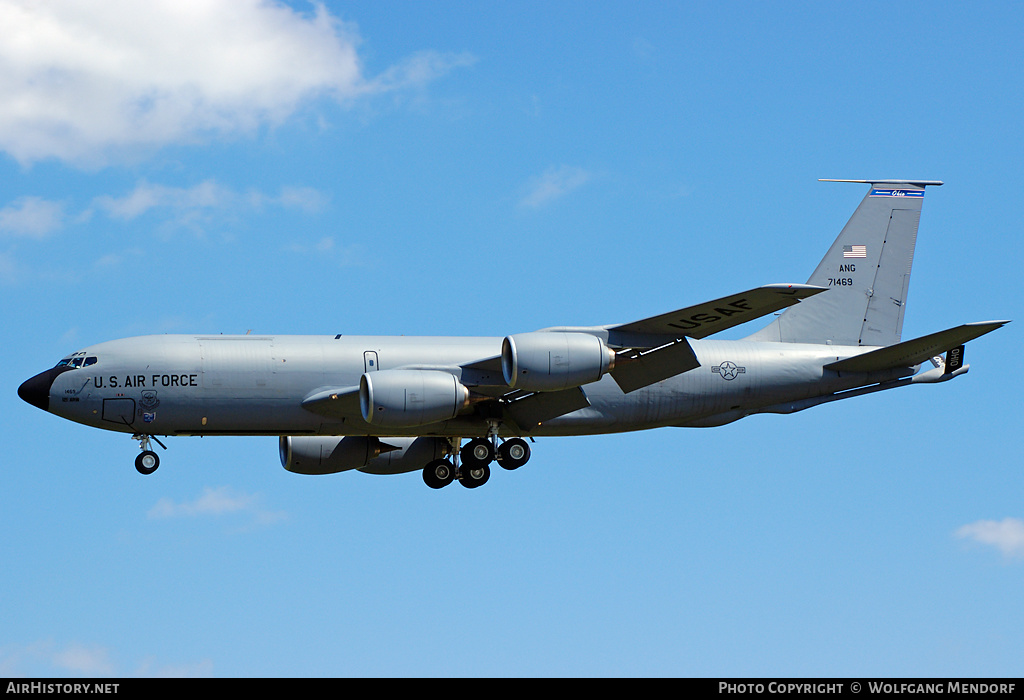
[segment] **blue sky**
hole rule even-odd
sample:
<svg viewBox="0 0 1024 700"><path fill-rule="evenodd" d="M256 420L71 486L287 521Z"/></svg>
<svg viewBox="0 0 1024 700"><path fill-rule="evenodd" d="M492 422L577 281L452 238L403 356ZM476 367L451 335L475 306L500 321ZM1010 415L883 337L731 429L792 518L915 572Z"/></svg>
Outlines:
<svg viewBox="0 0 1024 700"><path fill-rule="evenodd" d="M1024 652L1024 469L1017 445L1021 427L1021 217L1022 11L1017 3L812 3L376 2L36 3L0 0L0 285L4 346L0 545L0 676L461 675L1018 676ZM99 341L149 333L294 333L503 335L551 326L626 322L766 283L804 282L866 191L862 185L817 183L818 178L944 179L925 199L904 332L906 339L974 320L1019 319L968 346L969 375L952 383L877 394L788 416L758 416L718 428L538 440L528 468L494 474L485 488L428 490L418 475L302 477L283 471L273 438L173 438L157 474L142 478L131 465L138 448L128 437L64 422L18 400L17 385L69 353Z"/></svg>

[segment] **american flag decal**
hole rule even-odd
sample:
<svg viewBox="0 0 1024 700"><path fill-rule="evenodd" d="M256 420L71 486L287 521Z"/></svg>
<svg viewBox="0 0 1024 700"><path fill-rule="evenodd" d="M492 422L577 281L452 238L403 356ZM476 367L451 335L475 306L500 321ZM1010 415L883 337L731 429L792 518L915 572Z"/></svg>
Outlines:
<svg viewBox="0 0 1024 700"><path fill-rule="evenodd" d="M843 245L843 258L867 258L866 245Z"/></svg>

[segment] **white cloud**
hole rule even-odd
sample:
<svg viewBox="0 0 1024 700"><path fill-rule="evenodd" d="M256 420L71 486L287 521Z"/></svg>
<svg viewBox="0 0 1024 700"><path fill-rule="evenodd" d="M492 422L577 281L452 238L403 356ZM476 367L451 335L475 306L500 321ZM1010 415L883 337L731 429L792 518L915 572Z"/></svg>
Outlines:
<svg viewBox="0 0 1024 700"><path fill-rule="evenodd" d="M212 135L252 134L261 127L279 125L309 100L327 96L344 103L362 96L424 84L454 67L472 62L468 56L423 52L374 78L366 79L357 51L359 40L355 27L342 22L317 3L312 15L304 15L275 0L84 0L71 3L40 3L33 0L0 0L0 26L4 27L4 39L0 44L0 148L24 164L52 157L90 168L128 154L169 144L197 142Z"/></svg>
<svg viewBox="0 0 1024 700"><path fill-rule="evenodd" d="M57 675L69 675L73 677L124 676L124 672L118 668L111 658L111 651L105 647L72 643L60 647L51 640L44 640L20 645L10 644L0 647L0 675L6 678L29 677L47 677ZM142 659L132 674L136 677L212 677L214 664L208 658L192 663L178 664L160 663L156 657L150 656Z"/></svg>
<svg viewBox="0 0 1024 700"><path fill-rule="evenodd" d="M63 204L33 196L25 196L0 210L0 234L38 239L43 238L63 225Z"/></svg>
<svg viewBox="0 0 1024 700"><path fill-rule="evenodd" d="M89 221L99 212L116 221L129 222L147 214L156 214L163 228L188 227L200 231L216 217L228 219L270 207L297 210L307 214L316 214L323 211L329 203L329 197L315 188L300 186L283 186L276 195L253 190L238 192L211 179L191 186L181 187L151 183L145 180L139 181L133 190L121 196L105 195L95 197L88 208L78 213L67 214L64 203L33 196L21 197L0 209L0 238L42 240L68 223L77 224ZM11 252L0 252L0 282L16 280L17 266ZM106 266L117 261L114 257L108 256L99 263Z"/></svg>
<svg viewBox="0 0 1024 700"><path fill-rule="evenodd" d="M477 59L469 53L445 54L432 51L421 51L369 81L365 87L365 92L385 92L415 87L420 87L446 74L454 68L472 66Z"/></svg>
<svg viewBox="0 0 1024 700"><path fill-rule="evenodd" d="M178 503L166 498L159 500L148 513L148 518L155 519L187 517L218 516L230 514L244 514L253 516L258 524L268 524L284 519L284 514L279 512L275 513L263 509L256 495L235 493L229 487L223 486L216 488L205 487L201 495L192 501Z"/></svg>
<svg viewBox="0 0 1024 700"><path fill-rule="evenodd" d="M113 665L110 660L108 650L104 648L95 646L88 647L78 644L74 644L64 649L55 652L52 658L54 666L78 674L90 676L95 675L109 675L113 673Z"/></svg>
<svg viewBox="0 0 1024 700"><path fill-rule="evenodd" d="M10 645L0 648L0 673L7 677L52 675L55 670L75 676L107 676L114 675L116 671L108 649L96 645L88 646L76 643L59 648L51 641L39 641L25 645Z"/></svg>
<svg viewBox="0 0 1024 700"><path fill-rule="evenodd" d="M94 205L105 212L112 218L124 220L132 220L156 208L168 208L180 211L217 208L225 206L234 199L234 194L211 179L194 186L184 188L153 184L142 180L131 193L123 197L101 196L94 199Z"/></svg>
<svg viewBox="0 0 1024 700"><path fill-rule="evenodd" d="M154 657L147 657L135 672L134 676L149 678L208 678L213 677L213 662L209 659L189 664L167 664L159 665Z"/></svg>
<svg viewBox="0 0 1024 700"><path fill-rule="evenodd" d="M965 525L957 530L955 534L958 538L973 540L982 544L997 547L1006 557L1024 557L1024 520L1007 517L1001 521L989 520L983 520Z"/></svg>
<svg viewBox="0 0 1024 700"><path fill-rule="evenodd" d="M330 262L339 267L347 267L363 265L365 263L362 246L358 244L346 245L339 245L333 236L324 236L314 242L302 240L296 240L284 246L284 250L290 253L311 257L321 262Z"/></svg>
<svg viewBox="0 0 1024 700"><path fill-rule="evenodd" d="M255 497L251 495L232 493L228 487L220 487L215 490L207 486L198 498L191 502L175 503L169 499L162 499L148 512L151 518L173 517L207 515L220 515L249 509L255 504Z"/></svg>
<svg viewBox="0 0 1024 700"><path fill-rule="evenodd" d="M297 208L309 213L315 213L320 211L327 205L327 197L315 188L286 186L281 189L280 195L270 201L286 208Z"/></svg>
<svg viewBox="0 0 1024 700"><path fill-rule="evenodd" d="M526 196L521 201L521 205L529 207L537 207L559 198L580 187L592 179L592 173L580 167L563 165L558 167L551 167L540 176L533 179L529 184Z"/></svg>
<svg viewBox="0 0 1024 700"><path fill-rule="evenodd" d="M93 263L95 269L107 271L117 269L123 265L142 260L145 256L145 249L135 247L125 249L117 252L113 251L102 255Z"/></svg>
<svg viewBox="0 0 1024 700"><path fill-rule="evenodd" d="M141 180L130 193L122 196L103 195L94 199L90 211L82 217L91 217L93 210L99 210L114 220L129 221L150 213L157 213L170 223L198 228L203 221L218 212L222 215L234 215L249 211L256 211L268 206L296 209L309 214L319 213L327 206L328 197L312 187L284 186L277 195L270 195L254 190L240 193L213 180L208 180L189 187L181 187L156 184Z"/></svg>

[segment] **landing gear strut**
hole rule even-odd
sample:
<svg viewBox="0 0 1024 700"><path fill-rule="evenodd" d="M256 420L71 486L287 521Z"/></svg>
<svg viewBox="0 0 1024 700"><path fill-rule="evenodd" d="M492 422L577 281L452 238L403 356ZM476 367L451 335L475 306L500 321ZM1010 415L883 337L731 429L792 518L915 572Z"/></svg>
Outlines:
<svg viewBox="0 0 1024 700"><path fill-rule="evenodd" d="M152 474L159 467L160 461L159 457L151 448L150 440L156 441L166 451L166 446L154 436L141 434L135 434L132 438L139 441L141 453L137 457L135 461L135 467L140 474L147 475Z"/></svg>
<svg viewBox="0 0 1024 700"><path fill-rule="evenodd" d="M461 440L457 438L452 440L454 460L446 459L434 460L425 466L423 472L424 482L433 489L440 489L457 479L464 487L472 489L481 486L489 480L491 472L490 464L496 460L504 469L513 470L523 466L530 459L531 451L528 443L520 438L513 438L500 443L497 434L497 425L492 425L487 438L473 438L460 448L458 446Z"/></svg>

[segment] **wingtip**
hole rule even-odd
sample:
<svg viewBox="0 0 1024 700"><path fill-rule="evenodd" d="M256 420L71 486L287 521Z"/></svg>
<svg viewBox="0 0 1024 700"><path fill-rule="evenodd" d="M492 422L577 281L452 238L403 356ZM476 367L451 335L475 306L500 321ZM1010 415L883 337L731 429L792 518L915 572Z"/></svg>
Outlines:
<svg viewBox="0 0 1024 700"><path fill-rule="evenodd" d="M816 285L789 283L776 283L774 284L763 285L765 289L777 290L781 293L803 297L808 297L828 290L828 288Z"/></svg>

